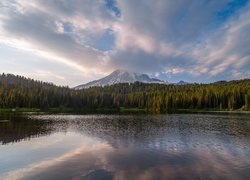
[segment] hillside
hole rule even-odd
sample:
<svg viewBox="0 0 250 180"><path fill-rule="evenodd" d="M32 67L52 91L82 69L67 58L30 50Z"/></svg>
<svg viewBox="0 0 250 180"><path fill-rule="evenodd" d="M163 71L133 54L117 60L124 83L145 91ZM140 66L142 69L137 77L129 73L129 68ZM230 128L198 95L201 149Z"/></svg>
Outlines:
<svg viewBox="0 0 250 180"><path fill-rule="evenodd" d="M152 84L136 82L131 84L125 83L102 87L95 87L79 90L71 89L67 87L59 87L49 83L46 83L25 78L20 76L8 75L0 75L0 108L37 108L45 110L52 108L70 108L76 110L81 110L92 109L90 110L103 109L138 108L143 109L148 112L157 113L164 113L168 111L177 109L216 110L249 110L250 102L250 79L225 82L227 81L211 83L213 84L188 84L180 86L178 85Z"/></svg>

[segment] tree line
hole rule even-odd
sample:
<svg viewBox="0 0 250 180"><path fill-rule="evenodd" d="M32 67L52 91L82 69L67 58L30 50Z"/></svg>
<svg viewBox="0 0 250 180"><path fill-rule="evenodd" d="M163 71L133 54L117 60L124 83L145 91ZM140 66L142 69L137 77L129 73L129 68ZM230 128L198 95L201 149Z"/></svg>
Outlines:
<svg viewBox="0 0 250 180"><path fill-rule="evenodd" d="M168 111L181 109L200 110L250 110L250 79L228 81L221 81L209 84L188 84L184 85L150 84L138 82L132 83L124 83L101 87L92 87L87 89L77 90L67 87L57 86L53 84L34 80L20 76L16 76L11 74L2 74L0 77L0 108L37 108L45 110L51 108L70 108L78 110L89 109L103 109L108 108L118 109L122 107L125 108L132 108L145 109L145 111L153 113L163 113Z"/></svg>

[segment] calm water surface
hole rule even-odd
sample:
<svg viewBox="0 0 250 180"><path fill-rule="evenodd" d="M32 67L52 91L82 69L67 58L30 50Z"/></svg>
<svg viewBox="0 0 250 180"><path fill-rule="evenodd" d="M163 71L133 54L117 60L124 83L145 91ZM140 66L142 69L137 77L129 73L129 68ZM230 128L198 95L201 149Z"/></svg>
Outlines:
<svg viewBox="0 0 250 180"><path fill-rule="evenodd" d="M123 180L132 179L233 179L250 179L250 114L183 114L161 115L157 116L147 115L64 115L0 114L0 179L33 179L37 180L50 179L119 179Z"/></svg>

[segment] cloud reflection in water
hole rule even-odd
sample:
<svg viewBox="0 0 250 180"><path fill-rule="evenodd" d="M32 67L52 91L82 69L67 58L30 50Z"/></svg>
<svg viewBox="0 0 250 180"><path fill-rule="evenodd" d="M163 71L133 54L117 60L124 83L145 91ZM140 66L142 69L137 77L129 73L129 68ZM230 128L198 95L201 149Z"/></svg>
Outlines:
<svg viewBox="0 0 250 180"><path fill-rule="evenodd" d="M212 115L179 115L157 116L91 116L44 116L32 117L34 122L38 121L50 129L54 129L48 135L29 139L31 141L22 141L12 145L5 145L0 146L6 155L13 147L19 148L23 145L21 153L26 152L33 148L30 155L36 155L36 151L41 153L41 160L16 169L7 171L0 176L5 179L98 179L101 177L108 179L172 179L185 178L198 179L202 178L215 179L248 179L250 176L249 124L248 115L244 116ZM58 148L61 149L60 153L56 153L52 156L50 152L59 152ZM0 159L4 158L0 155Z"/></svg>

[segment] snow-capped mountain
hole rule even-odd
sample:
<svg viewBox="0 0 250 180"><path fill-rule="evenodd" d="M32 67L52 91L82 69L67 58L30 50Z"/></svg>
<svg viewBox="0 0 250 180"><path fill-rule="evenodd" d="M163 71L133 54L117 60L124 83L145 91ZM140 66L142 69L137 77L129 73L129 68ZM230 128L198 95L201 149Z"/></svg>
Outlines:
<svg viewBox="0 0 250 180"><path fill-rule="evenodd" d="M137 82L150 83L168 83L159 79L151 78L147 75L145 74L140 74L123 70L116 70L109 75L105 77L98 80L97 80L75 87L75 89L82 89L91 87L96 86L104 86L116 84L121 83L133 83L139 81Z"/></svg>
<svg viewBox="0 0 250 180"><path fill-rule="evenodd" d="M175 84L178 85L185 85L190 83L180 80L182 81L180 81L177 83Z"/></svg>

